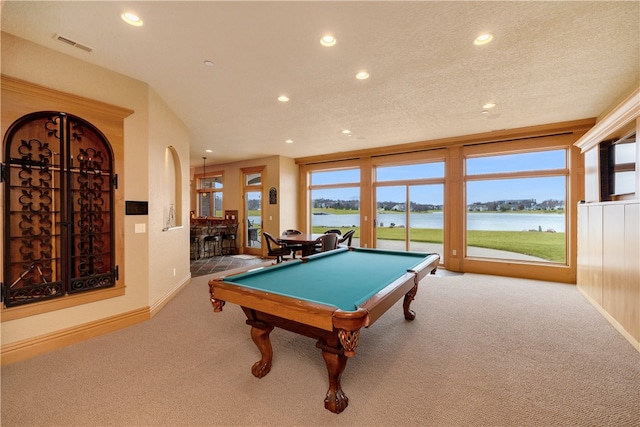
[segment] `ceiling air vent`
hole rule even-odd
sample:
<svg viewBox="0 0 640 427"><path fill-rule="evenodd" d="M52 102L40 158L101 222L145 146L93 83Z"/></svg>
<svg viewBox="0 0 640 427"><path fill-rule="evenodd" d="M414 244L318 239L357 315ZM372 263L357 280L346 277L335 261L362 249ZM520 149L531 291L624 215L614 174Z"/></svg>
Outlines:
<svg viewBox="0 0 640 427"><path fill-rule="evenodd" d="M59 34L55 34L54 39L65 43L85 51L87 52L91 52L94 50L93 48L75 41L65 36Z"/></svg>

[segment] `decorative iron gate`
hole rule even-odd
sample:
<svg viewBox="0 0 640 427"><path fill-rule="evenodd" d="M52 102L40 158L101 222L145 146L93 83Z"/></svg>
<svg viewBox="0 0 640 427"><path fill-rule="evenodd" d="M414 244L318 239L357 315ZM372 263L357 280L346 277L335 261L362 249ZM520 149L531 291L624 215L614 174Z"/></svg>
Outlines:
<svg viewBox="0 0 640 427"><path fill-rule="evenodd" d="M2 297L6 307L10 307L60 297L69 294L114 286L117 279L117 269L115 265L114 196L117 180L113 166L113 153L107 138L89 122L70 114L55 112L37 112L22 117L11 125L4 138L5 162L2 166L2 177L5 183L4 238L4 275Z"/></svg>

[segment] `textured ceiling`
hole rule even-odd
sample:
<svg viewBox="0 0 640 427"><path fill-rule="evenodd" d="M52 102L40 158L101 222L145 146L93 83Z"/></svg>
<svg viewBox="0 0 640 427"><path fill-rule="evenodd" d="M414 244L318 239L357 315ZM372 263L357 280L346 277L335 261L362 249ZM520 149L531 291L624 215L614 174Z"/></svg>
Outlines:
<svg viewBox="0 0 640 427"><path fill-rule="evenodd" d="M2 11L1 30L33 42L148 83L190 128L192 164L206 154L214 163L276 155L294 158L594 117L640 83L640 2L394 2L280 2L146 1L142 2L4 1ZM119 17L124 10L140 14L145 26L138 28L127 25ZM53 39L56 32L95 49L91 54ZM495 34L493 43L475 47L472 39L485 30ZM333 33L338 41L333 48L322 47L318 40L326 33ZM486 102L498 103L489 115L480 114ZM354 78L364 68L372 76L363 82ZM280 104L276 97L286 93L292 101ZM203 60L214 61L214 67L204 66ZM341 133L349 128L351 137Z"/></svg>

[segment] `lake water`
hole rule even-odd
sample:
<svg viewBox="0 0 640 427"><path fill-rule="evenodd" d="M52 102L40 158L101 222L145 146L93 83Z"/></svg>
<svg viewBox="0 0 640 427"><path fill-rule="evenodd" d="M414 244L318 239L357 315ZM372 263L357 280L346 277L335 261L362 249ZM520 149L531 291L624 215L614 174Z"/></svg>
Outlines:
<svg viewBox="0 0 640 427"><path fill-rule="evenodd" d="M499 230L503 231L552 230L556 232L565 232L565 215L552 213L474 213L467 213L468 223L467 230ZM341 227L360 226L360 214L332 215L313 215L312 226ZM435 212L428 214L413 214L411 218L412 226L416 228L443 228L443 212ZM377 215L378 225L388 227L393 223L397 226L406 226L405 213L386 213Z"/></svg>

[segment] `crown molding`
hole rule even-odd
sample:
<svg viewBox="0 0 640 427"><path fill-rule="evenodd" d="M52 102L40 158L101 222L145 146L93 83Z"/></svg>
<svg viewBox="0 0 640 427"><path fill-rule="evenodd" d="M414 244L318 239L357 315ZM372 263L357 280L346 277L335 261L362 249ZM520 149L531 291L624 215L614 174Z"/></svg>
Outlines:
<svg viewBox="0 0 640 427"><path fill-rule="evenodd" d="M640 86L609 113L596 123L596 125L584 134L574 145L578 147L584 153L597 145L618 130L624 127L640 116Z"/></svg>

